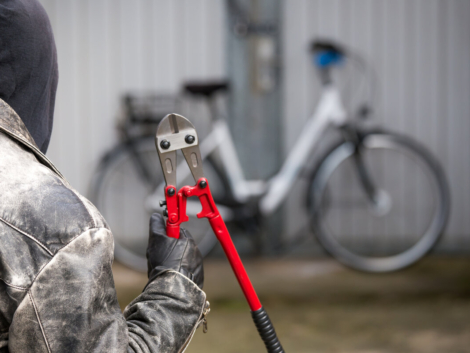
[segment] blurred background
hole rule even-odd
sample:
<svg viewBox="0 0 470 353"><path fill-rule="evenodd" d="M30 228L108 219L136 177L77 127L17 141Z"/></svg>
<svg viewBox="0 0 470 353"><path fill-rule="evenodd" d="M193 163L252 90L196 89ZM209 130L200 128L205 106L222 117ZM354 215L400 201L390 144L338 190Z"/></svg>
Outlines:
<svg viewBox="0 0 470 353"><path fill-rule="evenodd" d="M103 156L122 141L122 133L117 128L128 117L129 109L124 98L130 94L137 97L158 96L157 109L162 115L175 109L194 121L203 136L209 128L207 102L199 96L182 94L186 82L228 81L231 89L224 96L225 114L246 178L257 179L274 175L298 138L318 101L321 86L308 49L313 38L332 39L361 56L371 68L377 84L370 89L375 97L371 119L377 124L412 137L427 147L442 165L450 185L451 209L443 237L426 259L403 271L379 275L364 274L343 267L326 255L308 227L309 215L303 203L308 180L300 179L294 186L281 209L264 221L258 246L262 251L253 251L241 239L237 245L247 258L247 269L276 326L287 352L469 352L470 342L470 236L470 2L465 0L72 0L41 0L51 20L57 45L60 75L53 134L47 155L79 192L93 199L90 186ZM206 290L212 305L208 334L197 333L189 352L258 352L263 350L240 292L227 264L216 249L206 259ZM116 262L115 276L119 299L123 307L142 290L147 277ZM333 131L314 152L313 160L323 153L335 136ZM405 193L409 182L405 177L397 186ZM279 244L290 244L284 248L279 252ZM155 168L161 168L155 158Z"/></svg>

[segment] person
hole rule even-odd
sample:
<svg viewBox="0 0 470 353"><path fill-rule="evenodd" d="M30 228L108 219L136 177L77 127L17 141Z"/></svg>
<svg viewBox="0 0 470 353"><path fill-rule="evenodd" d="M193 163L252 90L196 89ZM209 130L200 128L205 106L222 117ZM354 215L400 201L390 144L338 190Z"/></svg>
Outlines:
<svg viewBox="0 0 470 353"><path fill-rule="evenodd" d="M202 290L203 282L202 257L189 233L182 229L179 240L165 236L165 225L161 216L155 213L150 220L148 256L149 280L142 293L121 312L116 295L111 268L113 260L113 239L111 231L103 218L93 205L71 187L67 181L45 155L51 136L55 96L58 78L56 51L50 24L46 13L37 0L0 0L0 264L0 352L46 352L183 352L199 324L204 321L208 308L205 294Z"/></svg>

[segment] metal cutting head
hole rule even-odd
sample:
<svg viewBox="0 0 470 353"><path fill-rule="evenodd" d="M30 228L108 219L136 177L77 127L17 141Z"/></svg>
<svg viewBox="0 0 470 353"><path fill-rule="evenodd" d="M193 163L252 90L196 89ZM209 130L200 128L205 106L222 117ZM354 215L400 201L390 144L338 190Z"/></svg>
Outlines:
<svg viewBox="0 0 470 353"><path fill-rule="evenodd" d="M203 177L202 161L199 148L198 146L199 142L196 130L190 121L181 115L172 113L165 116L158 125L155 141L166 184L176 186L176 173L177 165L176 156L177 150L181 150L191 171L193 177L196 182Z"/></svg>

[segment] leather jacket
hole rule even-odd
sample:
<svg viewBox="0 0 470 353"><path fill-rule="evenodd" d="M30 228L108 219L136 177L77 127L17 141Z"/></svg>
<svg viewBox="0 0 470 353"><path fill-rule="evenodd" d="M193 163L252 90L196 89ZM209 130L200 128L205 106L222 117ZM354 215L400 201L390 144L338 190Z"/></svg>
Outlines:
<svg viewBox="0 0 470 353"><path fill-rule="evenodd" d="M104 219L92 204L72 188L56 168L38 148L18 115L0 98L0 353L7 352L49 353L62 352L180 352L184 351L199 324L205 319L206 307L206 295L196 284L178 272L172 270L164 271L150 281L140 295L122 313L118 304L111 268L113 260L113 236Z"/></svg>

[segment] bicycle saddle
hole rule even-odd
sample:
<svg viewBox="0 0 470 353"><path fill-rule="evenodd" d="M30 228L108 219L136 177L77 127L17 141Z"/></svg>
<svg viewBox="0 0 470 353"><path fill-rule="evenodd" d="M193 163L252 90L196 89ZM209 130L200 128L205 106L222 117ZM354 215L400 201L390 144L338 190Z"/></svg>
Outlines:
<svg viewBox="0 0 470 353"><path fill-rule="evenodd" d="M340 64L345 56L346 52L345 52L344 48L333 42L325 40L313 40L310 45L310 50L313 54L315 64L321 69L324 69L336 65Z"/></svg>
<svg viewBox="0 0 470 353"><path fill-rule="evenodd" d="M313 40L310 45L310 51L314 53L322 52L326 52L333 53L342 56L346 55L346 51L343 47L336 43L331 41L325 40Z"/></svg>
<svg viewBox="0 0 470 353"><path fill-rule="evenodd" d="M229 81L216 81L210 82L191 82L185 83L183 87L185 91L195 95L201 95L209 97L215 93L219 91L227 91L229 88Z"/></svg>

